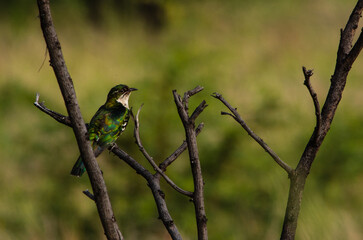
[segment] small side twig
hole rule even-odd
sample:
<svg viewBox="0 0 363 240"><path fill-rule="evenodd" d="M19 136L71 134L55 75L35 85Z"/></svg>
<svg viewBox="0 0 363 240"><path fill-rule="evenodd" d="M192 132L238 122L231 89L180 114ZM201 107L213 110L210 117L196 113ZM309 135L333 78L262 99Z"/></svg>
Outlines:
<svg viewBox="0 0 363 240"><path fill-rule="evenodd" d="M72 127L72 125L69 117L58 113L53 111L49 109L45 106L44 102L39 102L39 100L40 96L38 92L36 95L36 99L34 103L35 106L43 112L47 114L57 121L70 127Z"/></svg>
<svg viewBox="0 0 363 240"><path fill-rule="evenodd" d="M313 100L315 111L316 118L316 122L315 141L317 141L321 130L321 117L320 106L318 98L316 93L311 84L310 78L313 74L313 70L308 70L303 66L302 68L304 76L305 77L304 84L307 88Z"/></svg>
<svg viewBox="0 0 363 240"><path fill-rule="evenodd" d="M232 113L221 112L222 115L228 115L230 116L237 121L250 136L268 153L278 165L282 167L288 174L290 176L294 171L290 166L280 159L280 158L263 140L256 134L251 130L239 114L236 109L231 106L222 96L222 95L218 93L213 93L212 96L217 99L221 101Z"/></svg>
<svg viewBox="0 0 363 240"><path fill-rule="evenodd" d="M197 86L197 87L184 93L183 100L182 98L182 103L186 111L187 113L189 109L188 102L190 97L198 93L203 90L203 87L199 86Z"/></svg>
<svg viewBox="0 0 363 240"><path fill-rule="evenodd" d="M94 195L90 192L89 191L88 189L87 189L82 192L89 198L94 201L95 201L95 199Z"/></svg>
<svg viewBox="0 0 363 240"><path fill-rule="evenodd" d="M190 121L193 121L194 123L195 120L200 114L208 105L207 105L205 100L203 100L199 106L195 109L190 117Z"/></svg>

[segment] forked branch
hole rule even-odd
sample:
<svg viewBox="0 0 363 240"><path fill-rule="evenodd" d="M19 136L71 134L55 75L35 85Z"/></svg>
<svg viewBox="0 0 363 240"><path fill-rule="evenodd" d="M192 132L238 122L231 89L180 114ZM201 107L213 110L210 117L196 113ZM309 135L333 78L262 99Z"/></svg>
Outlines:
<svg viewBox="0 0 363 240"><path fill-rule="evenodd" d="M175 90L173 90L174 100L176 104L179 115L185 130L187 144L190 162L193 178L194 188L193 201L195 209L196 219L197 223L198 237L199 240L208 240L207 223L207 219L205 210L204 199L204 184L203 180L201 167L196 137L195 124L195 118L204 110L207 105L204 101L196 108L191 116L189 116L188 109L188 105L189 97L199 92L204 89L199 86L185 93L183 99L181 97Z"/></svg>
<svg viewBox="0 0 363 240"><path fill-rule="evenodd" d="M169 212L165 200L165 195L160 187L160 180L159 175L164 177L167 182L175 189L179 192L189 197L193 197L193 193L184 190L178 187L163 173L169 165L175 161L187 148L186 140L167 158L158 167L142 145L139 134L139 118L140 108L137 114L134 118L135 122L135 135L140 149L154 168L156 172L154 175L151 173L134 159L115 144L108 149L125 162L147 181L153 195L159 214L159 216L170 235L173 240L182 240L181 236ZM36 107L59 122L70 127L70 121L69 117L56 112L46 107L44 103L39 101L39 94L37 94L34 104ZM198 135L201 131L204 125L201 122L195 130L195 134ZM82 192L93 201L95 196L87 190Z"/></svg>
<svg viewBox="0 0 363 240"><path fill-rule="evenodd" d="M82 117L78 104L72 80L63 57L62 49L55 30L50 9L49 0L37 0L40 21L43 34L46 43L50 58L50 62L54 72L64 100L70 120L70 125L68 121L67 125L72 127L77 141L78 146L90 180L94 194L95 202L98 210L99 216L103 226L105 234L108 239L116 240L123 238L115 219L105 183L103 177L96 160L92 149L87 138L87 129ZM57 121L66 121L65 119L58 118ZM35 103L39 103L39 98L38 96ZM42 105L36 104L37 108ZM54 117L57 114L52 113Z"/></svg>
<svg viewBox="0 0 363 240"><path fill-rule="evenodd" d="M138 144L139 149L142 153L144 156L152 166L156 172L160 174L171 187L180 193L189 197L193 197L193 193L185 190L176 185L158 166L150 155L148 154L141 141L140 136L139 127L140 129L139 122L139 114L143 105L141 105L136 114L135 117L131 111L131 114L134 120L135 126L134 130L134 134L136 141L137 146Z"/></svg>

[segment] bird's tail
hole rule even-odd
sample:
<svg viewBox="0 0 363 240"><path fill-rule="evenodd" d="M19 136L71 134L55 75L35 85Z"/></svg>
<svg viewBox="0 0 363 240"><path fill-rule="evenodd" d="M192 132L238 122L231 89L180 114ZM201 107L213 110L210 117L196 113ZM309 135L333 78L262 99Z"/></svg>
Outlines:
<svg viewBox="0 0 363 240"><path fill-rule="evenodd" d="M71 171L71 175L77 176L79 177L83 175L83 174L86 170L85 166L81 157L81 155L77 160L73 167ZM94 146L94 151L95 157L97 157L101 154L104 149L104 147L96 146Z"/></svg>
<svg viewBox="0 0 363 240"><path fill-rule="evenodd" d="M71 175L77 176L79 177L83 175L83 174L86 170L85 166L82 160L81 155L77 160L73 167L71 171Z"/></svg>

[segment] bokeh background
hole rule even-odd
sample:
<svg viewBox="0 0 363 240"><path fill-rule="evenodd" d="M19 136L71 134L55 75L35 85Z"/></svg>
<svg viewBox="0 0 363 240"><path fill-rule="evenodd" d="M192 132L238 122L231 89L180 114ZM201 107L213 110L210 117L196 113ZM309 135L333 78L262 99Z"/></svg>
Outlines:
<svg viewBox="0 0 363 240"><path fill-rule="evenodd" d="M205 182L205 197L210 239L279 239L286 205L289 182L286 175L254 141L229 117L219 115L226 108L210 95L217 91L236 107L252 129L258 134L291 166L295 166L312 132L315 121L312 101L303 83L302 65L315 70L312 82L323 104L334 68L340 28L344 26L356 2L352 0L262 1L215 0L201 1L173 1L153 0L117 1L53 0L51 4L55 24L84 118L88 121L104 101L110 88L121 82L140 89L131 96L130 104L136 108L145 103L140 116L142 140L149 153L159 162L172 153L185 137L171 93L176 88L180 94L201 84L206 89L191 99L191 107L197 106L204 98L209 105L198 120L206 124L198 140ZM105 239L94 203L82 194L82 190L91 189L87 176L75 179L69 173L79 154L72 130L56 122L33 106L36 92L48 107L66 115L63 100L49 62L39 22L36 1L0 1L0 227L0 239ZM313 165L305 190L296 239L363 239L363 56L359 56L349 75L346 89L330 131ZM103 171L118 222L126 239L170 239L158 216L154 202L145 181L124 163L106 151L98 160ZM170 211L184 239L196 239L196 231L193 204L164 183L163 188ZM168 169L167 174L183 188L192 190L192 181L187 154L185 153ZM142 164L148 166L133 141L132 122L117 143Z"/></svg>

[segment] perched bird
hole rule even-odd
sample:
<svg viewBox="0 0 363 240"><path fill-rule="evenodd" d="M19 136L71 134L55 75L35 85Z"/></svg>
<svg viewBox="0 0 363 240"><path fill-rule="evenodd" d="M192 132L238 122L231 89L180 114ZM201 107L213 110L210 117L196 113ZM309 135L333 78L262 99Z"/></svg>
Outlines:
<svg viewBox="0 0 363 240"><path fill-rule="evenodd" d="M96 157L101 154L102 151L114 143L122 132L124 131L127 125L129 118L129 111L130 113L128 102L131 92L137 90L136 88L129 88L128 86L120 84L112 88L108 94L106 103L100 107L89 123L88 134ZM81 156L80 156L75 164L72 169L71 174L75 176L81 176L86 170L83 162Z"/></svg>

